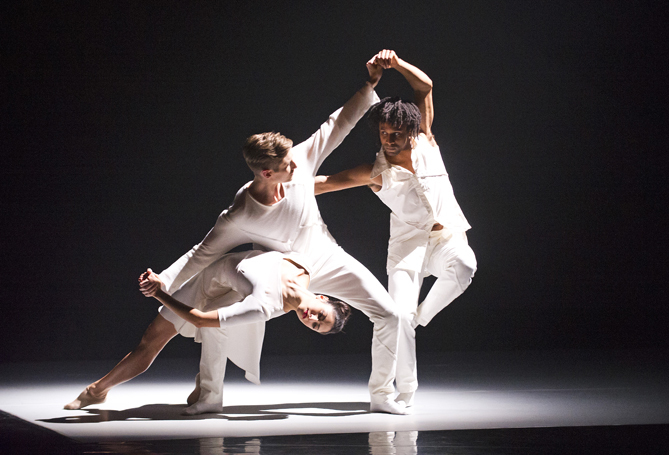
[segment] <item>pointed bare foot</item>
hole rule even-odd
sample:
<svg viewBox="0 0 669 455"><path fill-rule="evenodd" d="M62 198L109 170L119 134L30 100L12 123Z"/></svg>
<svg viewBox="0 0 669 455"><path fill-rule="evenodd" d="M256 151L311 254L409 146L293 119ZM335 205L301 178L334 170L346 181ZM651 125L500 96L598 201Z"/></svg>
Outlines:
<svg viewBox="0 0 669 455"><path fill-rule="evenodd" d="M200 382L200 375L199 372L196 376L195 380L196 384L194 389L188 397L187 399L187 403L188 405L192 405L196 403L199 399L201 391Z"/></svg>
<svg viewBox="0 0 669 455"><path fill-rule="evenodd" d="M63 409L70 410L76 410L94 404L99 404L105 402L107 393L104 393L104 395L98 396L94 396L92 392L94 386L90 385L73 401L65 405Z"/></svg>

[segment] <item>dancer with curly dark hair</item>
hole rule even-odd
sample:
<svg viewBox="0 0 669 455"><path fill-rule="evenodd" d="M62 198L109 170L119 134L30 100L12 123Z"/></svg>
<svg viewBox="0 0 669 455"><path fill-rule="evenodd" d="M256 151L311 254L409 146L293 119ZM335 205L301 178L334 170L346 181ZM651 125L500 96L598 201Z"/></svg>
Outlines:
<svg viewBox="0 0 669 455"><path fill-rule="evenodd" d="M364 164L331 176L316 176L316 194L367 185L391 209L387 269L389 280L389 292L401 311L401 321L396 382L399 395L394 400L407 406L413 406L415 391L418 385L415 346L415 328L419 325L426 326L434 316L465 291L470 284L477 266L475 255L469 246L465 232L471 228L455 198L441 154L431 130L434 114L431 79L421 70L401 59L391 50L382 50L370 61L387 69L394 69L402 74L414 90L414 102L393 98L385 98L370 108L367 115L370 125L380 141L381 148L374 163ZM435 275L437 279L423 302L417 304L424 276Z"/></svg>

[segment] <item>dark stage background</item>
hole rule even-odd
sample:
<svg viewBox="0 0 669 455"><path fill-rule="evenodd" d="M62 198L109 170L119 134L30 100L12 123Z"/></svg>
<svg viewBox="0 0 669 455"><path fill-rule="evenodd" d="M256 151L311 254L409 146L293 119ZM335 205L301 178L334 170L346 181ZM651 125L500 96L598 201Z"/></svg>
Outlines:
<svg viewBox="0 0 669 455"><path fill-rule="evenodd" d="M240 152L244 138L259 131L278 130L300 143L366 81L365 61L385 47L427 72L434 82L436 114L434 127L458 200L473 227L468 236L480 264L472 286L427 327L418 331L418 351L668 347L666 186L668 133L666 9L643 2L438 1L434 2L209 2L18 2L1 6L2 116L0 127L2 156L2 321L0 361L118 359L134 346L158 307L136 291L136 277L148 266L160 271L201 240L241 185L251 179ZM366 188L319 197L321 212L335 238L384 283L389 210ZM356 353L369 351L372 325L357 311L345 336L321 337L302 328L292 316L268 322L265 353ZM373 136L362 123L320 170L329 174L374 158L376 148ZM400 74L386 71L377 89L380 96L412 94ZM166 356L197 356L198 345L179 338L167 348Z"/></svg>

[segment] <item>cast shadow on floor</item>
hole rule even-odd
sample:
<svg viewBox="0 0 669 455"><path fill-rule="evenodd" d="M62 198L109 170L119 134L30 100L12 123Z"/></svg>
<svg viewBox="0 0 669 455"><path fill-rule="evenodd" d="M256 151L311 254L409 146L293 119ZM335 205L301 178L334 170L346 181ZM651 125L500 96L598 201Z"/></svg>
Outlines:
<svg viewBox="0 0 669 455"><path fill-rule="evenodd" d="M287 403L267 405L249 405L225 406L222 413L215 414L211 413L192 416L181 415L186 405L164 404L153 404L122 410L110 410L90 408L79 410L89 414L58 417L38 420L47 423L95 423L116 421L141 420L198 420L219 419L231 421L278 420L287 419L290 415L320 417L344 417L369 413L369 402L309 402L307 403ZM292 408L296 412L289 412Z"/></svg>

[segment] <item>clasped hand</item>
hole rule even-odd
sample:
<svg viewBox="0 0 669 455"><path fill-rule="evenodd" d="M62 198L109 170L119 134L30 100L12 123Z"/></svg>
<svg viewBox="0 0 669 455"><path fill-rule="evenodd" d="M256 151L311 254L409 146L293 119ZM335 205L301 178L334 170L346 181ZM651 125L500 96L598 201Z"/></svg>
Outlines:
<svg viewBox="0 0 669 455"><path fill-rule="evenodd" d="M142 273L138 279L140 291L147 297L155 297L156 293L161 289L162 283L158 275L149 268L148 268L146 272Z"/></svg>

